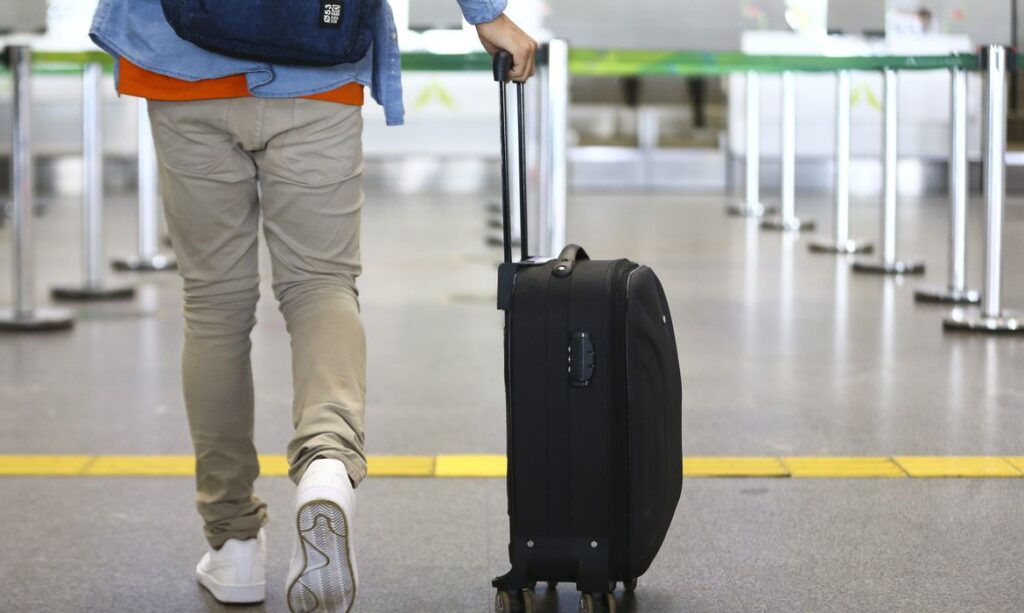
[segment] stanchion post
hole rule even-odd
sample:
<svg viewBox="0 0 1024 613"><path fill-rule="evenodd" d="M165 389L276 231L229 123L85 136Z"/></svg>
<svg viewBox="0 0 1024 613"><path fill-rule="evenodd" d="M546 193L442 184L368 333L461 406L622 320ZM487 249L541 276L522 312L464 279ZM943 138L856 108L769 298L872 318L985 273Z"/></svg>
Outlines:
<svg viewBox="0 0 1024 613"><path fill-rule="evenodd" d="M814 220L804 220L797 217L795 211L796 137L796 74L790 71L786 71L781 74L782 94L780 168L781 201L779 213L763 221L761 225L767 229L793 232L814 229Z"/></svg>
<svg viewBox="0 0 1024 613"><path fill-rule="evenodd" d="M0 309L0 331L19 332L64 330L72 327L73 321L69 313L64 311L39 308L35 307L34 248L32 232L32 221L34 202L34 181L31 130L31 49L26 46L10 46L5 52L13 76L12 159L12 178L13 200L12 221L13 241L13 307L8 309Z"/></svg>
<svg viewBox="0 0 1024 613"><path fill-rule="evenodd" d="M984 149L986 217L985 222L985 253L983 294L980 310L955 309L944 321L945 329L997 333L1024 333L1024 314L1004 309L1002 303L1003 226L1005 199L1007 112L1006 80L1011 57L1008 49L1001 45L989 45L983 49L982 59L986 74L985 83L985 144Z"/></svg>
<svg viewBox="0 0 1024 613"><path fill-rule="evenodd" d="M899 260L897 256L898 201L899 121L898 73L895 69L887 68L883 70L884 88L883 119L883 165L884 169L883 202L880 231L882 239L882 248L880 260L874 261L856 261L853 265L853 271L860 272L882 274L924 274L925 266L923 262Z"/></svg>
<svg viewBox="0 0 1024 613"><path fill-rule="evenodd" d="M766 208L760 201L760 81L758 72L748 71L745 78L745 196L743 200L728 207L727 211L730 215L744 217L762 217L768 212Z"/></svg>
<svg viewBox="0 0 1024 613"><path fill-rule="evenodd" d="M966 277L968 179L967 120L968 72L961 68L953 68L951 72L950 108L949 189L950 201L948 283L945 288L921 288L915 292L915 299L920 302L952 304L978 304L981 299L980 292L967 288Z"/></svg>
<svg viewBox="0 0 1024 613"><path fill-rule="evenodd" d="M538 255L557 255L566 243L567 195L568 190L567 171L568 143L569 73L569 49L567 41L554 39L547 44L547 66L544 92L545 98L542 102L545 108L545 116L543 141L547 150L545 158L548 166L546 191L547 201L541 205L541 223L539 247L547 251Z"/></svg>
<svg viewBox="0 0 1024 613"><path fill-rule="evenodd" d="M121 271L150 272L173 270L177 267L173 257L159 253L158 245L159 237L159 219L158 166L146 100L140 99L138 109L138 230L138 255L118 259L113 262L114 269Z"/></svg>
<svg viewBox="0 0 1024 613"><path fill-rule="evenodd" d="M538 127L536 136L538 155L538 197L535 201L537 209L530 242L537 246L536 250L538 255L550 255L542 252L548 250L550 241L548 237L550 233L547 227L549 216L547 212L551 203L552 158L549 146L550 122L549 89L549 64L548 59L549 43L544 43L539 51L537 60L539 64L537 90ZM528 227L526 234L530 235L531 231Z"/></svg>
<svg viewBox="0 0 1024 613"><path fill-rule="evenodd" d="M51 295L57 300L80 301L123 300L134 297L135 289L130 287L108 287L104 281L103 244L103 180L102 101L103 69L100 63L89 63L83 69L83 189L82 212L82 245L83 285L53 288Z"/></svg>
<svg viewBox="0 0 1024 613"><path fill-rule="evenodd" d="M509 136L511 151L520 152L521 155L510 156L509 161L510 188L515 193L528 189L527 185L520 185L520 173L519 169L521 165L525 166L525 151L526 143L519 143L519 130L512 130ZM521 245L521 232L519 211L522 205L520 199L516 198L512 208L510 222L510 238L513 245ZM506 118L510 125L513 118Z"/></svg>
<svg viewBox="0 0 1024 613"><path fill-rule="evenodd" d="M849 70L840 70L836 76L836 126L835 159L835 198L832 240L821 240L810 243L809 248L812 252L821 253L846 254L869 253L873 248L871 244L861 241L850 239L850 159L851 75Z"/></svg>

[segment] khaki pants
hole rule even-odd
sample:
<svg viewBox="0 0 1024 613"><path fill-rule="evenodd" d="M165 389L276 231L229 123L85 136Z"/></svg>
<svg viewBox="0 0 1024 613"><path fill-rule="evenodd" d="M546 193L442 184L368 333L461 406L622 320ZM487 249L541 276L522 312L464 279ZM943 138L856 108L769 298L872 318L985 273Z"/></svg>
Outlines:
<svg viewBox="0 0 1024 613"><path fill-rule="evenodd" d="M220 547L228 538L251 539L267 520L266 505L252 493L259 468L253 440L253 384L250 360L251 336L259 294L258 229L261 219L272 260L273 289L291 337L295 432L288 449L291 479L297 481L314 458L331 458L343 461L356 485L367 473L364 451L365 337L359 313L356 280L360 273L360 215L362 204L361 108L319 101L242 99L188 102L151 102L149 107L161 170L161 183L168 226L184 282L185 339L182 366L185 403L196 456L197 504L210 545Z"/></svg>

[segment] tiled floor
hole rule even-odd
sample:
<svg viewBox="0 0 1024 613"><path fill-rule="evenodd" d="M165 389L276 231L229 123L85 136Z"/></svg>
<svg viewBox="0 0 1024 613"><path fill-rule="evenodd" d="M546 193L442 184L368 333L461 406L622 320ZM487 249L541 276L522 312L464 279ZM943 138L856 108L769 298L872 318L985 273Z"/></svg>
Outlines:
<svg viewBox="0 0 1024 613"><path fill-rule="evenodd" d="M595 257L626 256L654 267L666 285L682 353L685 449L688 454L769 456L1024 455L1024 340L943 333L940 308L914 305L911 292L919 284L945 282L945 205L942 199L907 201L901 212L902 247L929 264L927 278L898 280L851 273L847 259L808 254L804 239L779 236L723 214L725 197L636 194L578 194L570 201L570 235ZM1019 520L1024 480L689 480L668 542L633 600L619 602L639 611L1017 611L1022 605ZM486 211L481 198L370 194L365 214L363 308L370 345L368 452L376 454L502 453L504 424L501 385L501 318L493 306L495 250L483 244ZM0 611L221 611L193 582L190 569L204 547L187 478L0 478ZM173 274L117 277L141 286L134 303L80 306L74 332L46 336L0 336L0 453L185 454L190 451L178 380L181 329L179 283ZM363 581L359 611L487 611L490 606L489 578L506 570L505 492L499 480L371 479L360 489L357 543ZM282 454L291 425L287 334L267 287L254 334L258 447L262 453ZM38 224L39 292L77 277L77 212L74 200L59 202ZM270 526L272 584L265 611L282 611L290 482L272 477L259 485L277 519ZM1024 309L1024 205L1013 199L1007 212L1006 303ZM120 198L108 206L110 253L131 249L131 200ZM10 229L0 231L0 304L9 304ZM873 200L854 206L855 234L875 236L877 213ZM980 281L980 201L972 204L971 281ZM547 611L575 611L576 596L563 585L557 599L541 595ZM827 199L813 196L801 204L828 229Z"/></svg>

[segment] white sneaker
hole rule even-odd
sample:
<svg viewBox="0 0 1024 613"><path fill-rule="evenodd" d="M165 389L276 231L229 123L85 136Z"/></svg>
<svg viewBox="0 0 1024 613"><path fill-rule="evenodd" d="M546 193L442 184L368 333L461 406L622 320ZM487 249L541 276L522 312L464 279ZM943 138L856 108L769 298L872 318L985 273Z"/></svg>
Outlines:
<svg viewBox="0 0 1024 613"><path fill-rule="evenodd" d="M348 613L352 608L356 594L358 576L353 552L351 532L355 503L354 491L344 464L338 460L321 459L312 462L298 484L296 504L296 538L287 583L287 599L291 613Z"/></svg>
<svg viewBox="0 0 1024 613"><path fill-rule="evenodd" d="M201 559L196 568L198 582L209 591L220 603L257 603L265 600L265 585L266 545L264 532L261 528L256 538L246 540L228 539L219 550L210 550Z"/></svg>

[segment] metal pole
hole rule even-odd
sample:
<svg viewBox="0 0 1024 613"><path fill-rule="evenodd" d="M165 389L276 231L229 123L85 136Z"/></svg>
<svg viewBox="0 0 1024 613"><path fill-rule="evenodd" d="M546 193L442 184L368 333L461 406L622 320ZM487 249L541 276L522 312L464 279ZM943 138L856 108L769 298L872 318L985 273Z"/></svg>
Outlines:
<svg viewBox="0 0 1024 613"><path fill-rule="evenodd" d="M743 201L729 206L727 212L731 215L745 217L763 217L767 211L764 205L760 201L760 98L759 77L758 73L751 71L746 73L746 95L745 118L746 127L745 150L745 165L746 169L745 188L745 197Z"/></svg>
<svg viewBox="0 0 1024 613"><path fill-rule="evenodd" d="M509 139L512 147L511 151L518 151L518 155L510 156L509 164L510 186L512 193L519 193L521 198L515 198L511 208L510 231L510 237L513 245L521 245L521 234L522 230L520 226L522 201L521 194L528 186L520 184L520 165L525 166L525 143L520 143L518 130L510 130ZM510 119L506 118L508 125L512 125Z"/></svg>
<svg viewBox="0 0 1024 613"><path fill-rule="evenodd" d="M883 274L923 274L926 266L920 262L905 262L897 259L897 242L898 164L898 108L899 104L898 85L898 74L895 69L887 68L883 70L884 82L883 160L884 172L883 205L881 220L881 233L883 246L880 260L872 262L858 261L853 264L853 269L857 272L863 272Z"/></svg>
<svg viewBox="0 0 1024 613"><path fill-rule="evenodd" d="M1007 108L1006 95L1007 49L1001 46L988 47L988 70L986 76L986 135L985 146L986 236L984 281L983 290L982 315L989 318L1000 317L1002 310L1002 250L1005 189L1005 167Z"/></svg>
<svg viewBox="0 0 1024 613"><path fill-rule="evenodd" d="M138 106L138 228L138 255L114 260L113 265L116 270L142 272L173 270L177 267L174 258L158 253L159 228L159 210L158 165L146 100L140 99Z"/></svg>
<svg viewBox="0 0 1024 613"><path fill-rule="evenodd" d="M523 232L528 224L528 194L529 190L528 179L527 143L528 135L526 124L527 118L525 87L522 83L516 86L517 100L517 142L519 147L517 180L519 184L519 196L517 204L518 218L514 224L513 231L520 243L522 261L530 258L528 237Z"/></svg>
<svg viewBox="0 0 1024 613"><path fill-rule="evenodd" d="M12 179L13 201L12 221L13 241L13 289L14 307L0 310L0 331L45 331L67 329L74 325L70 315L63 311L36 308L34 304L34 246L32 238L32 221L34 202L34 185L31 130L31 49L26 46L12 46L5 50L13 77L12 158Z"/></svg>
<svg viewBox="0 0 1024 613"><path fill-rule="evenodd" d="M851 74L847 71L841 71L837 77L837 103L835 188L836 210L836 216L834 222L834 236L837 249L849 239L850 141L850 114Z"/></svg>
<svg viewBox="0 0 1024 613"><path fill-rule="evenodd" d="M1002 309L1002 288L1003 224L1005 197L1007 106L1006 80L1008 68L1008 49L1001 45L990 45L984 49L984 60L986 65L985 126L985 146L984 151L986 214L985 239L985 265L983 295L980 313L955 310L944 321L945 329L1007 333L1024 333L1024 315Z"/></svg>
<svg viewBox="0 0 1024 613"><path fill-rule="evenodd" d="M883 213L881 217L882 261L885 265L896 264L896 235L898 184L898 85L896 71L887 68L883 73L884 80L883 163L884 168L883 203Z"/></svg>
<svg viewBox="0 0 1024 613"><path fill-rule="evenodd" d="M795 209L796 132L796 100L795 73L788 71L782 73L782 107L780 163L781 204L779 214L764 220L761 224L763 228L784 231L798 231L804 229L814 229L814 220L802 220L796 216Z"/></svg>
<svg viewBox="0 0 1024 613"><path fill-rule="evenodd" d="M139 156L138 160L139 180L139 195L138 244L140 257L150 259L157 255L158 248L157 244L159 231L158 224L159 191L158 184L158 165L148 111L148 106L145 101L140 101L138 126L139 134Z"/></svg>
<svg viewBox="0 0 1024 613"><path fill-rule="evenodd" d="M949 229L949 278L947 287L918 289L915 293L915 300L922 302L957 304L977 304L981 298L978 291L967 288L966 281L967 210L968 198L967 108L968 72L960 68L953 68L951 72L949 181L950 210Z"/></svg>
<svg viewBox="0 0 1024 613"><path fill-rule="evenodd" d="M131 299L135 293L132 287L105 287L103 268L103 182L102 101L103 69L100 63L90 63L83 68L83 176L82 235L83 285L78 286L53 288L51 295L58 300L82 301Z"/></svg>
<svg viewBox="0 0 1024 613"><path fill-rule="evenodd" d="M850 120L851 74L847 69L837 72L835 162L835 195L833 239L812 242L809 247L812 252L845 254L868 253L874 248L868 243L850 239L849 225L850 221L849 199L850 185Z"/></svg>
<svg viewBox="0 0 1024 613"><path fill-rule="evenodd" d="M547 252L537 254L556 256L566 243L567 178L569 81L569 45L565 40L553 39L548 44L547 98L544 103L549 107L547 126L550 170L549 201L545 211L547 215L544 222L546 241L539 243L539 248L546 248Z"/></svg>
<svg viewBox="0 0 1024 613"><path fill-rule="evenodd" d="M102 85L103 73L101 65L93 63L85 66L83 80L83 240L84 280L87 286L98 287L103 283L103 267L100 253L103 237L102 210L103 186L102 98Z"/></svg>
<svg viewBox="0 0 1024 613"><path fill-rule="evenodd" d="M1011 0L1011 49L1015 50L1019 48L1019 13L1018 0ZM1015 69L1010 71L1011 78L1009 107L1015 111L1019 110L1018 79L1018 71Z"/></svg>
<svg viewBox="0 0 1024 613"><path fill-rule="evenodd" d="M548 221L551 202L552 163L550 147L550 106L548 102L550 88L549 83L549 69L547 59L548 45L544 44L539 55L542 59L539 76L538 99L538 132L537 136L538 150L538 184L539 194L536 205L537 209L533 226L532 236L535 240L530 241L541 248L537 250L537 255L549 255L539 253L547 250L550 243Z"/></svg>

